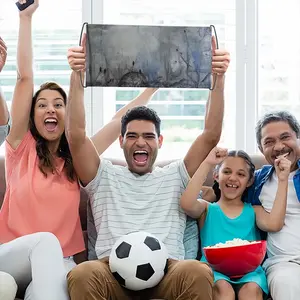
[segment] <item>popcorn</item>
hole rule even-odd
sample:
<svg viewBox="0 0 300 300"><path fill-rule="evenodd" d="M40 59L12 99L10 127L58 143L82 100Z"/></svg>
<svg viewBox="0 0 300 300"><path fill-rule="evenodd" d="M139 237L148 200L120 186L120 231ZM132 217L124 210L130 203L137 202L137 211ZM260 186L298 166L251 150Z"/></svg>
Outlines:
<svg viewBox="0 0 300 300"><path fill-rule="evenodd" d="M229 247L234 246L245 245L249 244L256 243L256 241L251 242L247 240L243 240L239 238L234 238L233 240L227 241L224 243L218 243L212 246L208 246L204 248L214 248Z"/></svg>

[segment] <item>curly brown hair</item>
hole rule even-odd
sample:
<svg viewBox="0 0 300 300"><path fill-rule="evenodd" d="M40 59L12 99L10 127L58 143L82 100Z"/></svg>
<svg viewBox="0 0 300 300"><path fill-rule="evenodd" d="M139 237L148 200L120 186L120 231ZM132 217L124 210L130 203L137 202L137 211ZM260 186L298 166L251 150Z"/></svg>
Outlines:
<svg viewBox="0 0 300 300"><path fill-rule="evenodd" d="M59 92L63 98L64 103L66 104L67 96L64 90L57 84L53 82L46 82L40 86L40 89L35 93L33 97L30 115L29 128L33 137L36 141L36 149L39 160L39 168L42 173L47 177L47 172L55 173L56 171L54 162L54 158L49 149L47 140L42 137L39 133L35 125L34 118L34 110L37 99L40 93L44 90L53 90ZM72 182L76 179L75 171L73 165L72 158L67 140L64 132L62 134L57 152L57 156L64 159L65 163L64 166L64 170L69 181Z"/></svg>

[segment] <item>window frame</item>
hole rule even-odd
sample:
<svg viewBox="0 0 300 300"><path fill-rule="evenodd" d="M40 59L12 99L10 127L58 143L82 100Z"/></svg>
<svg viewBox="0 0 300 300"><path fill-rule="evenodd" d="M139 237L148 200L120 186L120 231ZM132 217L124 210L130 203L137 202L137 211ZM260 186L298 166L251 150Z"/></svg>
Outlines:
<svg viewBox="0 0 300 300"><path fill-rule="evenodd" d="M229 99L230 107L235 106L235 111L229 111L229 116L228 121L233 122L231 127L235 128L235 148L244 150L251 154L257 153L257 149L255 137L255 129L258 113L258 61L257 57L258 51L258 44L257 40L258 34L258 0L235 0L236 12L236 50L236 83L235 81L236 95L235 102ZM101 127L107 123L112 115L113 105L107 105L108 101L114 96L114 92L112 88L98 88L89 87L85 89L85 101L87 116L87 130L89 135L95 134ZM103 15L105 8L105 0L89 0L91 4L87 4L88 1L84 1L83 12L83 20L97 24L102 24L104 19Z"/></svg>
<svg viewBox="0 0 300 300"><path fill-rule="evenodd" d="M246 151L250 154L253 154L257 152L255 133L255 129L258 112L257 102L258 104L258 39L258 0L236 0L236 64L237 68L236 77L236 114L235 118L236 122L236 149L242 149Z"/></svg>

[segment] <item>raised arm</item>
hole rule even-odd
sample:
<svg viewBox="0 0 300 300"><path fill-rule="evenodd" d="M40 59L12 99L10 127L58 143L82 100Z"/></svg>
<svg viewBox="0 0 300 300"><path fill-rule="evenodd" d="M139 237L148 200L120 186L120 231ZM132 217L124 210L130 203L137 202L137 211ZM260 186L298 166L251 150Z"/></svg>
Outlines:
<svg viewBox="0 0 300 300"><path fill-rule="evenodd" d="M68 59L70 66L72 69L69 97L67 104L66 129L66 135L69 143L70 149L73 159L74 166L78 176L82 183L86 185L95 177L101 161L99 156L117 139L120 134L121 122L121 118L127 111L127 110L136 106L146 105L157 89L150 88L145 90L143 93L117 112L110 122L101 129L90 139L86 135L85 124L84 93L80 78L80 73L85 69L85 37L83 43L83 47L73 47L68 52Z"/></svg>
<svg viewBox="0 0 300 300"><path fill-rule="evenodd" d="M66 108L66 117L65 132L69 145L73 161L74 167L79 178L83 185L86 185L95 178L100 162L100 158L92 141L87 137L86 132L84 101L84 90L81 83L80 72L84 76L83 70L85 69L85 47L80 46L71 48L68 52L68 59L70 66L73 70L71 75L69 95ZM85 43L85 38L83 41L83 46Z"/></svg>
<svg viewBox="0 0 300 300"><path fill-rule="evenodd" d="M1 87L0 88L0 126L6 125L8 123L9 115L7 106ZM7 54L7 48L5 43L1 37L0 38L0 74L6 62Z"/></svg>
<svg viewBox="0 0 300 300"><path fill-rule="evenodd" d="M254 206L255 211L256 215L256 222L258 227L262 230L268 232L276 232L281 230L284 224L285 217L286 213L287 197L288 185L288 177L290 173L291 163L287 158L281 157L276 159L274 163L277 176L278 180L278 184L275 201L272 208L269 214L262 206Z"/></svg>
<svg viewBox="0 0 300 300"><path fill-rule="evenodd" d="M198 199L200 191L202 190L205 181L209 172L213 169L215 165L219 163L225 158L227 154L227 150L219 148L214 148L207 157L201 164L189 182L186 189L182 195L180 202L182 208L190 217L195 218L200 218L205 211L207 207L207 202Z"/></svg>
<svg viewBox="0 0 300 300"><path fill-rule="evenodd" d="M202 198L206 200L208 202L212 203L216 201L216 196L214 191L212 187L208 186L203 186L201 190L202 192Z"/></svg>
<svg viewBox="0 0 300 300"><path fill-rule="evenodd" d="M156 92L157 88L146 88L142 93L130 102L125 106L120 109L114 116L110 122L103 127L91 138L100 156L116 139L117 139L121 132L121 119L124 114L130 109L137 106L142 106L147 105L154 93Z"/></svg>
<svg viewBox="0 0 300 300"><path fill-rule="evenodd" d="M33 70L32 63L33 59L32 42L32 17L39 4L39 0L35 0L34 3L24 10L18 13L20 18L17 52L17 81L14 93L11 109L11 115L12 123L10 132L7 139L11 146L15 149L20 144L29 127L29 121L33 92Z"/></svg>
<svg viewBox="0 0 300 300"><path fill-rule="evenodd" d="M216 41L214 37L212 40L212 50L213 54L212 61L212 71L216 80L216 84L214 89L210 93L207 105L204 130L201 135L199 135L190 148L184 159L185 166L191 178L211 150L217 145L220 139L222 128L224 109L224 91L225 73L229 65L230 59L230 54L226 51L216 49Z"/></svg>

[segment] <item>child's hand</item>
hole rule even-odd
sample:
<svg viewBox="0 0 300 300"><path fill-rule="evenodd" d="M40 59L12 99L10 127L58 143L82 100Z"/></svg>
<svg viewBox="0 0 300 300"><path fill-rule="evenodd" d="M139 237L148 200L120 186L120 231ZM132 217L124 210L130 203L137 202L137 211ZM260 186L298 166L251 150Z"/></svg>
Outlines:
<svg viewBox="0 0 300 300"><path fill-rule="evenodd" d="M290 173L291 163L291 161L286 158L286 155L281 155L275 160L274 164L276 172L278 179L279 180L283 181L287 180Z"/></svg>
<svg viewBox="0 0 300 300"><path fill-rule="evenodd" d="M228 151L227 149L218 147L214 147L216 148L213 148L206 158L205 161L206 163L211 165L214 166L219 164L227 157Z"/></svg>

